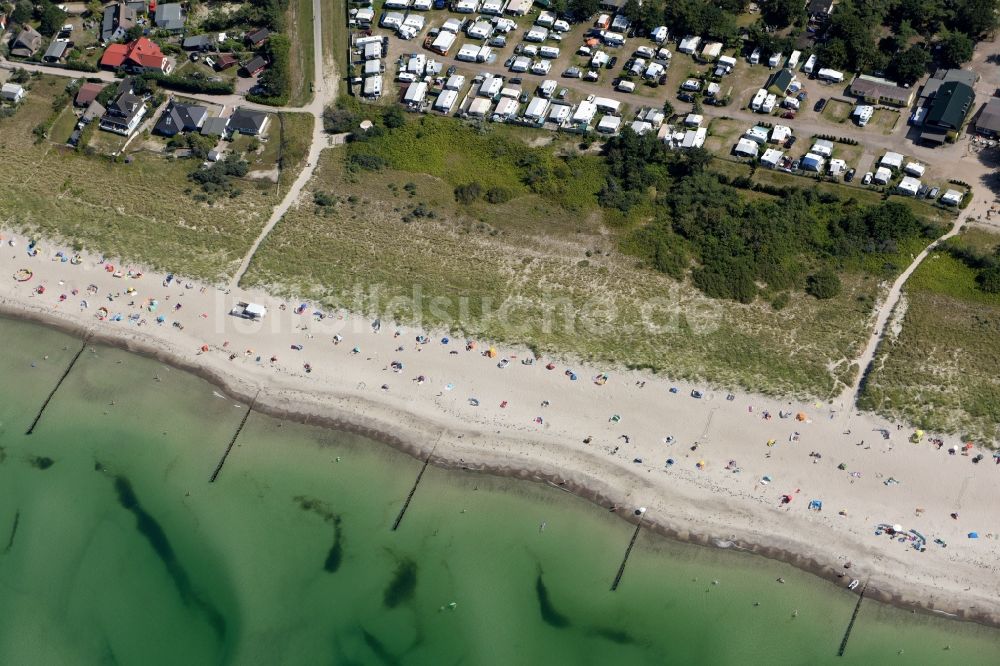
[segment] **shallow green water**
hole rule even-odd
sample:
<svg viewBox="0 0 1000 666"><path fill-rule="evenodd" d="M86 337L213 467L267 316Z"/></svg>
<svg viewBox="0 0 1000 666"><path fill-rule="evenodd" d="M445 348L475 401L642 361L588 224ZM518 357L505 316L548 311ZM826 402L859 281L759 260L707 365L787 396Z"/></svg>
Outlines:
<svg viewBox="0 0 1000 666"><path fill-rule="evenodd" d="M419 469L419 463L380 444L340 433L252 414L216 484L207 481L244 412L206 383L147 359L100 346L84 353L55 396L33 436L23 434L79 345L78 340L47 329L0 319L0 646L0 664L831 664L835 663L1000 664L1000 631L908 613L865 601L844 659L835 656L856 598L842 589L764 558L673 543L642 532L617 592L608 591L633 528L582 500L544 486L429 468L398 532L389 529Z"/></svg>

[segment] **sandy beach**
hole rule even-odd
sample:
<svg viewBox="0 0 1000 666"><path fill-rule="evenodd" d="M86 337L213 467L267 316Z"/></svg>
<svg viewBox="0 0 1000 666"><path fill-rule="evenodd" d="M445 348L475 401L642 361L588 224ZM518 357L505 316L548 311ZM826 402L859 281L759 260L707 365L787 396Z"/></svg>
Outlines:
<svg viewBox="0 0 1000 666"><path fill-rule="evenodd" d="M324 423L369 435L440 465L489 471L556 484L636 521L635 509L644 506L643 525L680 539L753 551L784 560L847 586L853 579L868 583L866 596L1000 626L1000 528L993 508L1000 499L1000 467L990 451L966 450L960 439L926 432L913 443L914 429L838 404L790 402L556 358L534 358L529 350L497 346L491 358L489 341L446 338L445 334L334 312L321 313L256 292L225 290L145 272L115 259L81 255L75 264L69 247L42 241L35 256L28 256L29 239L4 231L0 256L0 314L34 320L159 358L167 364L200 374L261 411L298 420ZM239 300L260 303L269 310L263 322L244 321L228 314ZM900 525L901 536L877 527Z"/></svg>

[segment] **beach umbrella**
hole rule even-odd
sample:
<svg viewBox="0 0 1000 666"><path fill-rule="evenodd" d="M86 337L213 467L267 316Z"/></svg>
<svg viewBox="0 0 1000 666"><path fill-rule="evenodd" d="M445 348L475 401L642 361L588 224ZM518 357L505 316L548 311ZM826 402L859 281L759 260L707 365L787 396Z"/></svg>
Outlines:
<svg viewBox="0 0 1000 666"><path fill-rule="evenodd" d="M487 356L490 358L495 358L498 354L497 350L493 347L490 347L487 352Z"/></svg>
<svg viewBox="0 0 1000 666"><path fill-rule="evenodd" d="M441 344L447 345L450 341L448 337L443 337L441 340Z"/></svg>
<svg viewBox="0 0 1000 666"><path fill-rule="evenodd" d="M705 460L701 460L696 463L696 467L699 469L703 469L706 465Z"/></svg>
<svg viewBox="0 0 1000 666"><path fill-rule="evenodd" d="M797 421L805 421L807 418L806 414L802 412L798 412L795 417Z"/></svg>
<svg viewBox="0 0 1000 666"><path fill-rule="evenodd" d="M893 527L893 531L896 532L901 532L902 530L902 526L898 524L894 524Z"/></svg>

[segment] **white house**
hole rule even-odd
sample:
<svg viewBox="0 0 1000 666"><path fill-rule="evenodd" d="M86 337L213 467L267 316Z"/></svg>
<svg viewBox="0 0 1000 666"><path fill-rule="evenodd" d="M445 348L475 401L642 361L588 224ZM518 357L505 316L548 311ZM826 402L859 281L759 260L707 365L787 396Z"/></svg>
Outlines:
<svg viewBox="0 0 1000 666"><path fill-rule="evenodd" d="M810 152L820 155L824 157L828 157L832 156L834 145L832 141L821 139L815 140Z"/></svg>
<svg viewBox="0 0 1000 666"><path fill-rule="evenodd" d="M921 186L921 180L909 176L905 176L897 186L897 191L901 194L915 197Z"/></svg>
<svg viewBox="0 0 1000 666"><path fill-rule="evenodd" d="M697 36L689 36L682 39L678 47L678 51L688 54L694 54L698 48L701 42L701 38Z"/></svg>
<svg viewBox="0 0 1000 666"><path fill-rule="evenodd" d="M894 170L898 170L902 167L903 159L903 155L895 152L887 152L880 160L879 165L883 167L887 167Z"/></svg>
<svg viewBox="0 0 1000 666"><path fill-rule="evenodd" d="M870 105L857 105L851 115L856 118L857 124L861 127L866 126L871 119L874 113L874 107Z"/></svg>
<svg viewBox="0 0 1000 666"><path fill-rule="evenodd" d="M765 98L760 110L763 113L768 114L773 111L777 104L777 96L774 94L768 94Z"/></svg>
<svg viewBox="0 0 1000 666"><path fill-rule="evenodd" d="M514 59L510 67L510 70L515 73L521 73L526 72L530 69L532 61L529 57L523 56L519 56Z"/></svg>
<svg viewBox="0 0 1000 666"><path fill-rule="evenodd" d="M743 137L759 145L763 145L767 143L769 135L769 132L767 128L760 126L755 126L748 129Z"/></svg>
<svg viewBox="0 0 1000 666"><path fill-rule="evenodd" d="M620 117L612 115L605 115L599 122L596 128L597 131L602 133L611 134L617 133L622 121Z"/></svg>
<svg viewBox="0 0 1000 666"><path fill-rule="evenodd" d="M404 103L411 106L421 106L425 100L428 87L427 83L422 81L411 83L403 97Z"/></svg>
<svg viewBox="0 0 1000 666"><path fill-rule="evenodd" d="M571 118L572 107L564 104L553 104L550 108L548 114L548 121L561 125Z"/></svg>
<svg viewBox="0 0 1000 666"><path fill-rule="evenodd" d="M547 75L550 71L552 66L552 61L548 60L541 60L534 63L531 68L531 73L541 76Z"/></svg>
<svg viewBox="0 0 1000 666"><path fill-rule="evenodd" d="M650 35L651 40L658 44L665 42L669 36L669 29L665 26L659 26L651 30Z"/></svg>
<svg viewBox="0 0 1000 666"><path fill-rule="evenodd" d="M486 78L481 82L478 93L479 96L492 98L499 94L499 93L503 87L504 82L502 78L490 76Z"/></svg>
<svg viewBox="0 0 1000 666"><path fill-rule="evenodd" d="M770 148L765 150L760 159L761 164L769 168L776 168L783 158L783 152L776 149Z"/></svg>
<svg viewBox="0 0 1000 666"><path fill-rule="evenodd" d="M836 176L846 170L847 166L846 162L842 159L835 158L830 160L828 171L829 171L830 175Z"/></svg>
<svg viewBox="0 0 1000 666"><path fill-rule="evenodd" d="M699 128L695 130L689 130L685 132L680 144L680 148L687 149L700 148L704 145L707 135L707 128Z"/></svg>
<svg viewBox="0 0 1000 666"><path fill-rule="evenodd" d="M549 100L542 97L533 97L529 103L524 113L525 118L539 124L545 120L550 104Z"/></svg>
<svg viewBox="0 0 1000 666"><path fill-rule="evenodd" d="M536 26L532 26L525 34L524 40L530 42L544 42L548 37L548 30L544 28Z"/></svg>
<svg viewBox="0 0 1000 666"><path fill-rule="evenodd" d="M16 103L20 102L25 96L25 91L23 87L17 84L11 83L4 83L0 89L0 99L11 102Z"/></svg>
<svg viewBox="0 0 1000 666"><path fill-rule="evenodd" d="M383 16L380 22L381 27L392 30L397 30L403 23L405 17L402 13L396 12L386 12Z"/></svg>
<svg viewBox="0 0 1000 666"><path fill-rule="evenodd" d="M701 57L706 61L715 61L720 56L723 46L723 44L719 42L710 42L704 46L701 53Z"/></svg>
<svg viewBox="0 0 1000 666"><path fill-rule="evenodd" d="M911 176L918 177L922 177L925 171L925 167L923 164L914 161L906 164L903 170L907 174Z"/></svg>
<svg viewBox="0 0 1000 666"><path fill-rule="evenodd" d="M639 120L635 120L630 124L630 128L638 135L644 134L653 130L652 124L645 121Z"/></svg>
<svg viewBox="0 0 1000 666"><path fill-rule="evenodd" d="M491 102L489 99L482 97L478 97L470 103L467 111L470 116L482 118L488 114L492 106Z"/></svg>
<svg viewBox="0 0 1000 666"><path fill-rule="evenodd" d="M817 154L809 152L799 160L799 165L800 169L808 171L818 172L822 172L825 161L823 157Z"/></svg>
<svg viewBox="0 0 1000 666"><path fill-rule="evenodd" d="M617 100L609 98L599 97L595 97L593 101L594 104L599 111L603 113L618 114L621 106L621 103Z"/></svg>
<svg viewBox="0 0 1000 666"><path fill-rule="evenodd" d="M380 75L365 77L363 87L363 96L376 99L380 97L382 93L383 81L383 77Z"/></svg>
<svg viewBox="0 0 1000 666"><path fill-rule="evenodd" d="M792 131L790 127L782 125L775 125L772 129L770 140L771 142L781 144L785 143L792 134Z"/></svg>
<svg viewBox="0 0 1000 666"><path fill-rule="evenodd" d="M458 97L458 92L454 90L443 90L433 104L433 109L442 113L450 113Z"/></svg>
<svg viewBox="0 0 1000 666"><path fill-rule="evenodd" d="M684 120L684 126L696 128L700 127L703 121L703 116L698 114L692 114L687 115Z"/></svg>
<svg viewBox="0 0 1000 666"><path fill-rule="evenodd" d="M963 196L961 192L953 189L948 189L940 198L941 203L948 205L952 205L956 206L961 203Z"/></svg>
<svg viewBox="0 0 1000 666"><path fill-rule="evenodd" d="M877 184L883 185L887 184L892 177L892 171L888 168L884 167L880 167L876 169L872 180Z"/></svg>
<svg viewBox="0 0 1000 666"><path fill-rule="evenodd" d="M751 140L745 137L739 139L739 140L734 148L734 152L736 155L756 158L758 154L758 144Z"/></svg>
<svg viewBox="0 0 1000 666"><path fill-rule="evenodd" d="M454 74L449 77L444 85L444 89L457 91L461 90L465 83L466 77L459 74Z"/></svg>
<svg viewBox="0 0 1000 666"><path fill-rule="evenodd" d="M826 68L822 68L817 72L817 77L822 80L833 83L839 83L844 81L844 74L837 70Z"/></svg>
<svg viewBox="0 0 1000 666"><path fill-rule="evenodd" d="M485 21L476 21L471 23L470 23L466 29L466 33L470 38L482 40L489 38L493 32L493 25Z"/></svg>
<svg viewBox="0 0 1000 666"><path fill-rule="evenodd" d="M502 98L497 104L493 112L492 119L498 122L503 122L517 114L519 104L516 99Z"/></svg>
<svg viewBox="0 0 1000 666"><path fill-rule="evenodd" d="M589 126L593 119L597 113L597 107L593 102L583 101L578 105L571 118L572 124L580 126Z"/></svg>
<svg viewBox="0 0 1000 666"><path fill-rule="evenodd" d="M472 44L466 44L461 47L456 55L457 60L468 62L476 62L479 52L479 46Z"/></svg>

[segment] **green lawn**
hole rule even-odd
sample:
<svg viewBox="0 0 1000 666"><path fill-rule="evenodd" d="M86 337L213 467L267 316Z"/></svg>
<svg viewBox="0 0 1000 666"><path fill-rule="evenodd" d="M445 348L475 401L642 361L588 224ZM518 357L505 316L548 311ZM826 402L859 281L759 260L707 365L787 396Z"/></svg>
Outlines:
<svg viewBox="0 0 1000 666"><path fill-rule="evenodd" d="M315 53L313 35L312 0L290 0L286 19L291 45L289 78L291 82L289 101L290 106L303 106L311 100L313 93L312 89ZM337 25L343 26L342 17L336 17Z"/></svg>

